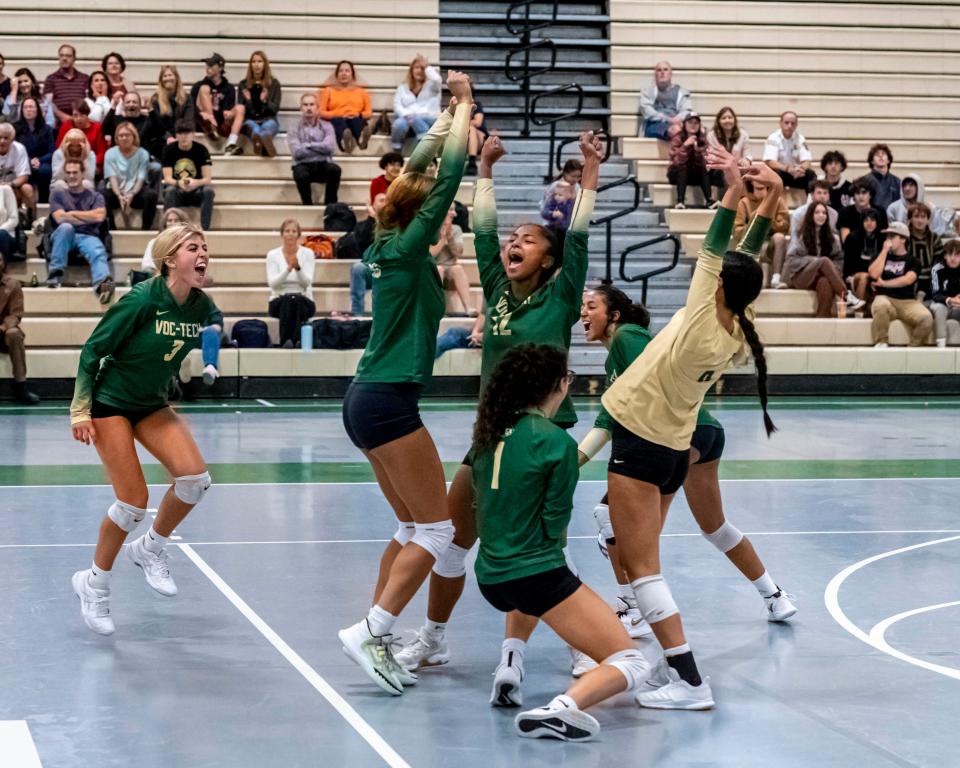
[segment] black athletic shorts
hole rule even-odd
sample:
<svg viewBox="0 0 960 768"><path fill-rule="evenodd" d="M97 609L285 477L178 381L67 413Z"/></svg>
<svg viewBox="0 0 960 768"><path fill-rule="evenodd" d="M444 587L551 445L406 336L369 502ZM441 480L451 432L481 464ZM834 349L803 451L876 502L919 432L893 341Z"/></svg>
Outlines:
<svg viewBox="0 0 960 768"><path fill-rule="evenodd" d="M412 433L423 426L418 407L421 389L420 384L406 383L362 383L351 383L343 400L343 421L347 434L354 445L363 450L369 451Z"/></svg>
<svg viewBox="0 0 960 768"><path fill-rule="evenodd" d="M91 409L91 417L97 419L118 416L127 419L131 426L135 426L141 421L159 411L169 407L168 404L144 409L131 410L118 408L114 406L106 404L98 400L94 399Z"/></svg>
<svg viewBox="0 0 960 768"><path fill-rule="evenodd" d="M608 468L609 472L651 484L658 487L662 495L669 495L677 492L683 484L687 473L689 458L689 449L680 451L657 444L639 437L618 423L614 421L612 432L612 448Z"/></svg>
<svg viewBox="0 0 960 768"><path fill-rule="evenodd" d="M516 610L528 615L539 617L554 608L576 592L582 582L566 565L529 576L494 584L479 584L481 594L493 607L504 613Z"/></svg>
<svg viewBox="0 0 960 768"><path fill-rule="evenodd" d="M691 447L696 449L701 457L694 463L704 464L719 460L722 455L725 444L725 434L723 429L710 425L697 425L691 440Z"/></svg>

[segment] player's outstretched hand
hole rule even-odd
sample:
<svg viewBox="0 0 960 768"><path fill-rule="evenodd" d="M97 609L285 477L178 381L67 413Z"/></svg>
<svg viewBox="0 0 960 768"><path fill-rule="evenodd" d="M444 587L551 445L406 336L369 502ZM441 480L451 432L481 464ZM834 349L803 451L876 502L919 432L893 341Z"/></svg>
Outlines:
<svg viewBox="0 0 960 768"><path fill-rule="evenodd" d="M743 177L762 183L772 190L782 190L783 186L782 180L776 172L763 162L754 162L742 172Z"/></svg>
<svg viewBox="0 0 960 768"><path fill-rule="evenodd" d="M449 70L447 78L447 84L452 96L456 98L459 103L470 103L472 100L472 89L468 75L462 72L454 70Z"/></svg>
<svg viewBox="0 0 960 768"><path fill-rule="evenodd" d="M483 144L480 155L482 162L491 166L504 156L507 152L500 137L492 134Z"/></svg>
<svg viewBox="0 0 960 768"><path fill-rule="evenodd" d="M721 146L709 146L706 151L706 162L708 170L718 170L723 173L725 182L728 187L734 187L740 184L741 178L741 173L738 158Z"/></svg>
<svg viewBox="0 0 960 768"><path fill-rule="evenodd" d="M96 438L96 431L91 420L72 424L72 431L74 439L87 445L95 444Z"/></svg>
<svg viewBox="0 0 960 768"><path fill-rule="evenodd" d="M598 163L602 162L604 151L604 146L603 139L590 130L581 134L579 140L579 147L584 160Z"/></svg>

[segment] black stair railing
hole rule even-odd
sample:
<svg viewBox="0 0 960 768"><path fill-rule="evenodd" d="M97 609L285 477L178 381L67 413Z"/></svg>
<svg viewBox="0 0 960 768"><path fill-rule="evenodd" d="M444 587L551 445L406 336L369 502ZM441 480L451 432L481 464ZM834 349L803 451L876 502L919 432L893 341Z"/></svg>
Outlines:
<svg viewBox="0 0 960 768"><path fill-rule="evenodd" d="M544 5L543 0L519 0L509 6L506 16L506 28L509 33L520 38L518 47L510 51L506 58L504 71L508 80L520 83L524 101L522 137L529 137L532 112L531 78L554 70L556 63L556 47L553 41L548 38L533 40L532 33L549 27L556 23L559 11L559 2L553 2L551 11L546 18L531 20L531 10L534 3ZM549 64L534 65L531 69L531 53L539 49L550 50ZM513 67L516 57L522 57L522 68ZM582 110L582 94L579 101Z"/></svg>
<svg viewBox="0 0 960 768"><path fill-rule="evenodd" d="M557 124L563 120L575 118L581 114L583 105L584 93L582 88L577 82L551 89L540 93L531 100L529 120L539 127L549 125L550 129L549 140L549 148L547 156L547 173L544 177L544 182L550 182L554 178L551 169L556 139ZM576 96L576 103L574 107L565 113L548 117L541 117L536 113L541 99L573 92ZM569 138L563 142L569 144Z"/></svg>
<svg viewBox="0 0 960 768"><path fill-rule="evenodd" d="M639 207L641 192L640 185L632 174L601 186L597 188L597 197L605 191L629 184L633 186L634 196L632 204L622 209L590 221L591 226L605 225L606 242L605 276L602 282L609 285L613 282L612 273L612 230L613 222L632 213Z"/></svg>
<svg viewBox="0 0 960 768"><path fill-rule="evenodd" d="M642 282L641 302L646 305L649 279L664 274L674 269L679 262L679 257L681 246L680 240L674 234L667 234L632 245L623 250L620 257L619 274L620 279L627 283ZM629 276L626 272L626 263L629 256L639 251L666 241L673 242L673 251L671 260L667 265L651 269L637 275ZM608 249L608 279L609 283L609 246Z"/></svg>

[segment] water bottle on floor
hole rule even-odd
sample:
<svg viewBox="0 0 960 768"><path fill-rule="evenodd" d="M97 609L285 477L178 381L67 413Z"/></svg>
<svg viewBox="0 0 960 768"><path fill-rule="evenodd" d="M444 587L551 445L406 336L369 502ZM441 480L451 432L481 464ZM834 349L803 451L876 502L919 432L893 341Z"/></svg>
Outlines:
<svg viewBox="0 0 960 768"><path fill-rule="evenodd" d="M308 323L301 326L301 351L310 351L313 347L313 328L312 324Z"/></svg>

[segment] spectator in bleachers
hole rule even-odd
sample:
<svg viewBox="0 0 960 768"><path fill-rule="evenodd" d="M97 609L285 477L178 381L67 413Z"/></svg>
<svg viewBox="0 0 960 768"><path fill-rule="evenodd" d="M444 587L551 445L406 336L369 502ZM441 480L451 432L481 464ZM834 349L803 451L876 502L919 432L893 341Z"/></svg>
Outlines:
<svg viewBox="0 0 960 768"><path fill-rule="evenodd" d="M313 205L311 183L321 183L325 185L324 204L329 205L338 202L338 193L341 175L341 168L331 160L336 148L336 137L334 128L330 123L319 116L317 97L312 93L304 93L300 100L300 119L295 128L288 133L288 142L293 162L292 171L301 201L305 205Z"/></svg>
<svg viewBox="0 0 960 768"><path fill-rule="evenodd" d="M6 99L6 98L10 93L13 87L13 83L10 77L4 73L5 63L5 59L1 53L0 55L0 100Z"/></svg>
<svg viewBox="0 0 960 768"><path fill-rule="evenodd" d="M95 188L96 156L90 147L86 137L80 129L71 129L65 135L58 149L54 152L51 160L52 182L52 189L67 189L69 185L65 172L65 165L67 160L74 160L83 164L85 171L85 177L82 182L84 187L91 190Z"/></svg>
<svg viewBox="0 0 960 768"><path fill-rule="evenodd" d="M846 206L841 212L838 218L838 226L842 244L850 234L861 229L862 215L865 211L872 209L876 211L879 229L880 233L887 228L887 218L884 210L877 208L873 203L874 186L868 177L862 177L855 180L852 185L853 204Z"/></svg>
<svg viewBox="0 0 960 768"><path fill-rule="evenodd" d="M52 157L55 147L53 133L40 114L40 103L32 96L24 99L21 105L20 118L14 125L17 140L25 149L29 159L30 170L29 183L35 191L38 201L42 203L48 203L52 172Z"/></svg>
<svg viewBox="0 0 960 768"><path fill-rule="evenodd" d="M880 210L886 211L889 206L900 197L900 179L891 173L893 157L890 147L885 144L879 143L873 145L868 152L868 164L870 171L867 175L874 187L872 205Z"/></svg>
<svg viewBox="0 0 960 768"><path fill-rule="evenodd" d="M371 180L369 190L370 204L372 205L378 194L382 193L386 193L390 185L402 172L404 161L403 155L399 152L392 151L382 155L379 161L379 166L383 172L381 175Z"/></svg>
<svg viewBox="0 0 960 768"><path fill-rule="evenodd" d="M355 238L349 256L359 259L373 241L377 218L386 201L386 191L377 194L368 211L368 215L363 221L359 222L353 232L348 237ZM355 316L361 316L365 314L365 291L372 290L373 280L370 267L359 261L351 266L350 279L351 314ZM338 257L344 258L348 255L340 256L338 251Z"/></svg>
<svg viewBox="0 0 960 768"><path fill-rule="evenodd" d="M200 207L201 226L206 232L211 229L215 194L212 185L212 162L207 147L194 141L194 125L187 121L182 121L176 125L176 141L167 145L163 151L162 160L162 167L164 190L164 209L191 207Z"/></svg>
<svg viewBox="0 0 960 768"><path fill-rule="evenodd" d="M929 308L934 318L936 343L938 347L945 347L947 343L947 323L949 319L960 323L960 240L951 240L946 244L943 261L934 265L931 276L931 290Z"/></svg>
<svg viewBox="0 0 960 768"><path fill-rule="evenodd" d="M16 134L14 126L8 123L0 124L0 185L11 186L19 203L28 209L28 217L31 221L36 209L37 202L36 191L29 181L31 173L31 166L28 154L24 146L15 140Z"/></svg>
<svg viewBox="0 0 960 768"><path fill-rule="evenodd" d="M109 95L109 84L105 73L101 71L94 71L89 76L88 85L85 100L90 109L89 118L92 122L101 123L114 106Z"/></svg>
<svg viewBox="0 0 960 768"><path fill-rule="evenodd" d="M818 178L830 183L830 206L837 214L853 202L852 184L844 175L847 165L847 160L842 152L832 149L824 154L820 162L822 173Z"/></svg>
<svg viewBox="0 0 960 768"><path fill-rule="evenodd" d="M412 131L418 140L427 132L440 113L441 76L435 67L431 66L425 56L417 55L409 66L405 81L396 88L393 107L393 123L391 133L391 145L394 150L400 151L407 136Z"/></svg>
<svg viewBox="0 0 960 768"><path fill-rule="evenodd" d="M470 284L465 270L459 261L463 254L463 233L460 227L453 223L455 209L452 204L444 221L439 230L437 242L430 246L429 250L438 268L445 291L456 293L463 307L463 312L469 316L475 316L477 311L473 304L470 293Z"/></svg>
<svg viewBox="0 0 960 768"><path fill-rule="evenodd" d="M667 176L670 183L675 185L677 201L674 207L678 209L686 208L685 198L688 185L693 184L701 188L707 208L714 208L718 206L712 198L705 156L707 144L699 115L695 112L690 112L684 119L681 130L670 138L670 156Z"/></svg>
<svg viewBox="0 0 960 768"><path fill-rule="evenodd" d="M67 160L64 165L64 171L67 181L67 189L57 189L52 193L50 203L50 215L56 225L52 235L52 250L49 261L47 287L58 288L67 265L69 254L75 247L90 265L92 284L101 304L108 304L113 296L115 286L109 271L107 252L99 235L100 227L106 216L105 202L101 194L84 186L84 164L76 160Z"/></svg>
<svg viewBox="0 0 960 768"><path fill-rule="evenodd" d="M193 85L191 92L191 99L195 105L197 128L201 130L210 138L224 137L228 140L223 152L228 155L242 155L242 148L238 145L240 131L245 120L245 107L237 102L237 89L224 77L225 59L219 54L215 52L203 60L206 67L205 77Z"/></svg>
<svg viewBox="0 0 960 768"><path fill-rule="evenodd" d="M771 222L767 238L760 253L760 260L764 278L764 287L778 289L788 287L781 279L787 246L787 237L790 226L789 212L782 197L778 201L776 212ZM737 242L741 241L758 208L768 192L766 185L756 181L747 179L744 183L745 194L740 200L736 211L733 238Z"/></svg>
<svg viewBox="0 0 960 768"><path fill-rule="evenodd" d="M871 306L872 321L871 330L875 348L887 348L889 341L889 327L892 320L899 319L905 325L910 336L909 346L921 346L925 344L933 328L933 315L916 297L916 284L921 268L907 247L910 237L909 226L900 222L893 222L884 231L886 239L879 255L868 268L875 296Z"/></svg>
<svg viewBox="0 0 960 768"><path fill-rule="evenodd" d="M953 211L933 206L925 200L925 184L918 174L906 174L901 181L900 188L900 198L889 205L886 210L887 219L891 222L896 221L908 223L908 208L915 203L925 203L929 206L931 213L930 227L935 234L942 236L954 236L954 231L952 225Z"/></svg>
<svg viewBox="0 0 960 768"><path fill-rule="evenodd" d="M102 58L101 67L107 78L108 84L108 94L115 109L126 93L137 92L136 84L124 77L126 66L125 58L117 52L111 52Z"/></svg>
<svg viewBox="0 0 960 768"><path fill-rule="evenodd" d="M3 116L11 123L17 122L21 116L21 107L23 100L29 97L35 98L40 105L44 120L51 129L55 128L56 121L51 103L42 97L38 83L31 70L27 68L20 68L15 73L16 85L3 101Z"/></svg>
<svg viewBox="0 0 960 768"><path fill-rule="evenodd" d="M349 154L358 146L363 150L367 147L371 131L372 104L368 90L357 82L355 65L346 59L338 63L333 74L326 82L321 90L318 105L318 113L321 118L330 122L334 128L338 147Z"/></svg>
<svg viewBox="0 0 960 768"><path fill-rule="evenodd" d="M805 138L798 130L798 115L792 111L786 111L781 114L779 128L766 139L762 160L781 177L785 187L804 190L808 190L811 183L817 179L811 167L812 155L807 147Z"/></svg>
<svg viewBox="0 0 960 768"><path fill-rule="evenodd" d="M752 155L749 142L749 136L747 132L739 128L737 116L731 107L725 106L717 113L714 125L707 133L706 139L708 146L721 147L738 159L742 165L747 165L752 162ZM718 189L717 199L721 199L726 189L723 171L713 170L708 173L711 186Z"/></svg>
<svg viewBox="0 0 960 768"><path fill-rule="evenodd" d="M279 319L279 347L298 347L300 339L300 327L315 314L316 308L312 296L312 284L314 275L315 257L313 251L300 244L301 228L296 219L286 219L281 226L281 246L269 251L266 258L267 283L271 291L269 306L269 315Z"/></svg>
<svg viewBox="0 0 960 768"><path fill-rule="evenodd" d="M830 204L831 185L828 181L817 179L812 182L809 188L808 201L791 212L791 225L790 234L791 238L796 237L810 205L817 203L822 203L828 206L828 217L831 230L836 234L839 214Z"/></svg>
<svg viewBox="0 0 960 768"><path fill-rule="evenodd" d="M276 154L273 138L279 130L277 117L281 104L282 93L280 81L273 76L267 55L258 49L251 54L245 76L238 85L239 100L245 111L244 129L250 136L255 156L265 155L273 158Z"/></svg>
<svg viewBox="0 0 960 768"><path fill-rule="evenodd" d="M16 232L19 222L19 210L14 192L9 185L0 185L0 254L8 263L16 250Z"/></svg>
<svg viewBox="0 0 960 768"><path fill-rule="evenodd" d="M6 353L11 357L15 396L20 403L26 405L35 405L41 399L28 388L25 346L25 336L20 326L23 317L24 307L22 287L19 280L5 274L6 260L0 254L0 353Z"/></svg>
<svg viewBox="0 0 960 768"><path fill-rule="evenodd" d="M552 231L558 239L558 243L562 243L565 239L565 235L570 225L575 197L575 186L561 178L550 185L541 204L540 211L544 226Z"/></svg>
<svg viewBox="0 0 960 768"><path fill-rule="evenodd" d="M148 120L149 127L145 132L148 138L144 142L147 149L153 157L161 158L166 145L176 141L176 125L181 121L186 121L193 125L195 121L194 103L185 91L177 67L168 63L160 67L157 90L151 98Z"/></svg>
<svg viewBox="0 0 960 768"><path fill-rule="evenodd" d="M884 240L880 225L880 214L876 209L868 208L859 214L861 218L861 224L851 230L843 242L844 258L843 275L855 296L866 301L869 297L869 266L878 256Z"/></svg>
<svg viewBox="0 0 960 768"><path fill-rule="evenodd" d="M135 91L129 91L122 95L120 103L108 113L101 125L105 138L108 142L113 143L117 125L123 122L131 123L137 130L140 136L142 145L147 149L147 137L148 117L143 114L140 94Z"/></svg>
<svg viewBox="0 0 960 768"><path fill-rule="evenodd" d="M107 147L103 134L101 125L90 120L90 107L85 99L79 99L73 103L71 119L61 121L59 132L57 138L57 145L61 145L68 131L76 129L81 131L85 136L90 148L96 156L96 172L101 174L103 162Z"/></svg>
<svg viewBox="0 0 960 768"><path fill-rule="evenodd" d="M654 80L650 87L640 93L640 108L643 136L668 141L682 130L684 119L693 109L690 93L672 82L672 67L666 60L656 63L654 70Z"/></svg>
<svg viewBox="0 0 960 768"><path fill-rule="evenodd" d="M925 203L911 203L908 209L908 219L907 223L910 231L910 238L907 245L910 254L920 267L916 287L918 291L924 295L921 299L932 296L931 287L931 272L933 265L943 260L944 246L940 237L932 231L930 225L932 214L931 208Z"/></svg>
<svg viewBox="0 0 960 768"><path fill-rule="evenodd" d="M475 176L477 172L477 158L489 134L489 130L485 121L485 116L482 104L479 100L475 100L472 106L471 122L468 131L467 163L465 170L465 175Z"/></svg>
<svg viewBox="0 0 960 768"><path fill-rule="evenodd" d="M116 128L116 145L106 152L104 167L106 190L105 198L111 229L117 229L116 214L118 210L126 223L133 208L143 210L141 230L150 230L153 225L158 199L157 187L147 182L150 160L149 154L140 145L139 133L131 123L123 122Z"/></svg>
<svg viewBox="0 0 960 768"><path fill-rule="evenodd" d="M811 202L809 206L797 235L791 239L785 262L783 279L790 288L815 291L817 295L816 317L828 318L837 314L838 305L846 305L853 311L861 308L866 304L846 288L842 278L843 260L839 238L829 224L828 214L830 207L826 202Z"/></svg>
<svg viewBox="0 0 960 768"><path fill-rule="evenodd" d="M55 116L58 122L63 122L71 119L74 104L78 99L82 100L86 94L88 82L88 76L75 68L76 50L72 45L64 44L58 50L58 56L59 68L48 76L44 82L43 91L44 98L51 102Z"/></svg>
<svg viewBox="0 0 960 768"><path fill-rule="evenodd" d="M472 326L468 328L461 326L451 327L437 336L437 346L434 359L439 359L445 352L455 349L478 348L482 347L485 310L481 310Z"/></svg>

